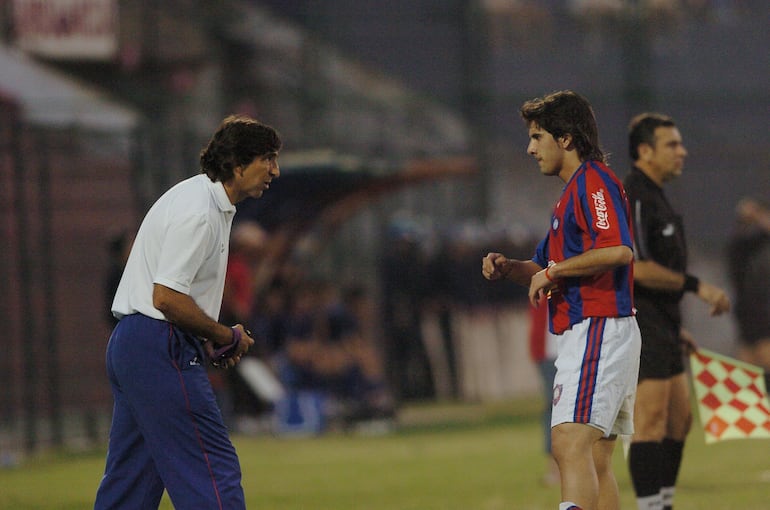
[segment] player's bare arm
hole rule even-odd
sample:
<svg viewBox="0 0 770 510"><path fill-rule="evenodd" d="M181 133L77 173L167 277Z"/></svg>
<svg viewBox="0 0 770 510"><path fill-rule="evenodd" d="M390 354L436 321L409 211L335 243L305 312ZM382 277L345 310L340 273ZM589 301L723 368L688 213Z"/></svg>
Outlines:
<svg viewBox="0 0 770 510"><path fill-rule="evenodd" d="M556 279L568 277L586 276L605 272L619 266L630 264L633 259L633 251L628 246L620 245L615 246L592 249L574 257L569 258L550 266L548 270L548 276L552 279Z"/></svg>
<svg viewBox="0 0 770 510"><path fill-rule="evenodd" d="M539 271L532 276L529 288L529 298L532 305L536 306L542 296L555 287L559 279L567 277L575 277L592 275L607 271L619 266L629 264L633 259L633 252L628 246L614 246L589 250L579 255L566 259Z"/></svg>
<svg viewBox="0 0 770 510"><path fill-rule="evenodd" d="M634 271L634 281L647 288L675 292L685 289L687 275L672 270L650 260L644 260L635 262ZM700 279L697 285L696 294L700 299L710 305L710 313L713 317L730 311L730 299L724 290Z"/></svg>
<svg viewBox="0 0 770 510"><path fill-rule="evenodd" d="M506 279L524 286L529 286L532 276L543 268L531 260L519 260L506 258L503 254L493 252L489 254L482 259L482 273L485 278L491 281Z"/></svg>
<svg viewBox="0 0 770 510"><path fill-rule="evenodd" d="M193 335L210 340L209 344L227 345L233 342L233 333L232 329L213 320L205 314L190 296L159 284L153 284L153 305L164 314L167 320ZM236 325L242 335L239 348L233 357L237 361L253 345L254 341L247 333L242 325ZM227 366L235 364L228 361Z"/></svg>

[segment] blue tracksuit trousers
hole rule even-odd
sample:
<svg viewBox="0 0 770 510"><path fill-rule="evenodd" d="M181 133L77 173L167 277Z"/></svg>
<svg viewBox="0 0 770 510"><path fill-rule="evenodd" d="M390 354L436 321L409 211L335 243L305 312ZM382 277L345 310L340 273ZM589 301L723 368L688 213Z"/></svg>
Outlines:
<svg viewBox="0 0 770 510"><path fill-rule="evenodd" d="M135 314L123 318L113 331L107 349L107 370L114 398L114 409L105 472L96 496L95 510L157 510L165 487L175 508L182 510L245 510L239 462L218 408L206 371L206 359L198 341L166 322Z"/></svg>

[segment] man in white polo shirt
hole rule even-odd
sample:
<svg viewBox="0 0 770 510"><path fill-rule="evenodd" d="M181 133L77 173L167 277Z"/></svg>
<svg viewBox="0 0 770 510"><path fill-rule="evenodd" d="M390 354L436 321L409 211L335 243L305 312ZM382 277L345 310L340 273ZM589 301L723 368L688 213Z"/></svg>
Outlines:
<svg viewBox="0 0 770 510"><path fill-rule="evenodd" d="M176 508L245 509L239 461L224 424L205 370L209 360L225 368L233 367L255 342L241 325L228 326L218 322L224 286L230 231L237 203L248 197L258 198L280 174L277 159L282 143L275 130L250 118L233 116L224 120L200 156L201 174L178 183L161 196L148 212L139 228L111 308L118 321L108 343L106 361L115 403L105 472L96 496L95 509L157 509L165 488Z"/></svg>

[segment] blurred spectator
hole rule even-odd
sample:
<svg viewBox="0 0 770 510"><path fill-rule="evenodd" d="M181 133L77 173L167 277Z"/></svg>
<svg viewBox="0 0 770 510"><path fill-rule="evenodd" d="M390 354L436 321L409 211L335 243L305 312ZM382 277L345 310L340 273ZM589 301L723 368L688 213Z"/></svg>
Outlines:
<svg viewBox="0 0 770 510"><path fill-rule="evenodd" d="M286 339L280 371L280 379L289 392L306 391L319 392L331 399L329 407L332 419L340 418L347 428L366 420L392 418L394 414L393 403L387 387L380 355L372 338L364 334L362 322L370 312L366 308L367 298L361 289L356 288L344 290L345 299L340 299L338 288L326 282L310 281L303 284L295 291L287 323Z"/></svg>
<svg viewBox="0 0 770 510"><path fill-rule="evenodd" d="M266 249L268 237L264 229L255 222L251 221L244 221L235 225L232 231L224 294L221 315L223 321L227 322L247 324L254 306L256 269Z"/></svg>
<svg viewBox="0 0 770 510"><path fill-rule="evenodd" d="M547 299L543 296L538 307L530 306L530 318L529 347L531 359L537 366L541 380L543 403L542 424L544 449L547 459L546 471L542 478L543 485L556 486L561 482L558 467L552 455L551 442L551 414L553 402L553 388L556 371L555 362L557 355L556 336L548 330L548 314Z"/></svg>
<svg viewBox="0 0 770 510"><path fill-rule="evenodd" d="M359 406L359 418L380 417L392 417L394 413L394 401L386 379L382 351L376 340L374 323L376 309L369 293L364 287L353 285L342 288L341 301L331 304L329 309L330 339L339 338L344 341L360 368L363 378L363 406Z"/></svg>
<svg viewBox="0 0 770 510"><path fill-rule="evenodd" d="M256 341L253 351L258 355L269 359L284 349L287 334L289 298L290 292L287 284L281 279L276 279L257 297L254 309L248 323Z"/></svg>
<svg viewBox="0 0 770 510"><path fill-rule="evenodd" d="M382 312L387 372L390 378L390 384L398 400L435 398L435 392L429 359L422 339L421 328L422 305L424 296L432 292L428 289L432 283L427 277L425 269L425 260L419 242L418 230L416 226L407 221L400 221L391 225L387 234L388 247L380 263L382 288Z"/></svg>
<svg viewBox="0 0 770 510"><path fill-rule="evenodd" d="M485 21L488 28L488 37L492 48L524 48L533 46L547 40L553 33L553 13L555 6L546 4L543 0L483 0L481 3L486 13Z"/></svg>
<svg viewBox="0 0 770 510"><path fill-rule="evenodd" d="M233 226L230 241L230 248L220 318L223 323L248 325L255 305L255 279L256 269L266 249L268 238L265 230L254 221L243 221ZM225 371L211 369L209 373L209 378L218 400L224 420L230 426L234 426L234 416L247 416L258 414L266 409L266 403L261 401L250 389L235 370ZM255 348L259 345L260 339L255 337ZM246 355L255 356L256 350Z"/></svg>
<svg viewBox="0 0 770 510"><path fill-rule="evenodd" d="M770 209L751 197L741 200L736 208L736 226L728 248L728 260L731 280L735 296L735 315L739 330L739 357L745 361L763 367L766 372L765 378L770 388L770 309Z"/></svg>
<svg viewBox="0 0 770 510"><path fill-rule="evenodd" d="M444 245L438 247L434 253L428 258L425 268L425 274L431 285L426 288L421 319L421 334L430 362L435 394L438 399L453 399L459 396L458 381L458 373L452 326L453 303L452 294L452 283L455 269L448 255L448 246Z"/></svg>

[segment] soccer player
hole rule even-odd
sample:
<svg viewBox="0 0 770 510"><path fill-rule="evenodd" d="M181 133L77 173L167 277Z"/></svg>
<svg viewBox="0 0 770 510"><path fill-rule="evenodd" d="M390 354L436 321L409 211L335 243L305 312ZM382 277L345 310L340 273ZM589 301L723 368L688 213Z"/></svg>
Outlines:
<svg viewBox="0 0 770 510"><path fill-rule="evenodd" d="M549 230L530 261L509 259L499 253L490 253L482 260L482 273L489 280L507 279L528 287L530 300L534 307L543 294L548 296L550 330L559 337L553 393L552 422L552 450L560 471L562 501L558 509L606 510L619 508L618 487L610 465L617 434L632 434L633 401L638 369L641 340L633 309L633 255L629 207L622 184L605 164L593 111L586 99L571 91L562 91L526 102L520 110L529 132L528 153L536 159L543 175L557 177L566 184L552 215Z"/></svg>
<svg viewBox="0 0 770 510"><path fill-rule="evenodd" d="M663 184L681 175L687 153L680 133L671 117L653 113L643 113L633 118L629 127L629 151L634 167L624 181L632 208L635 248L634 295L638 321L642 336L642 351L634 416L635 430L629 452L629 467L639 509L671 509L675 484L681 462L684 444L691 422L689 390L683 360L683 346L694 347L693 337L681 326L680 301L685 292L691 292L710 306L712 316L729 311L730 303L724 290L687 273L687 253L682 221L663 193Z"/></svg>
<svg viewBox="0 0 770 510"><path fill-rule="evenodd" d="M105 472L96 496L95 509L157 509L165 487L175 508L245 509L239 461L224 424L207 374L206 363L223 346L231 346L231 357L213 360L226 369L236 365L254 342L240 323L232 327L218 322L223 293L230 232L236 203L248 197L258 198L280 174L277 159L282 143L274 129L247 117L227 117L200 155L201 174L180 182L162 195L148 211L137 233L112 305L112 312L118 320L107 345L106 364L114 398L114 408Z"/></svg>

